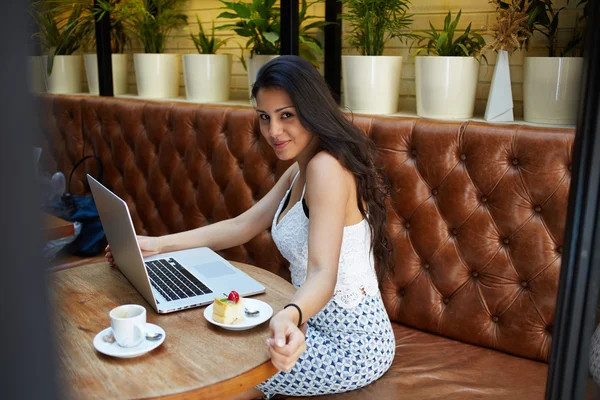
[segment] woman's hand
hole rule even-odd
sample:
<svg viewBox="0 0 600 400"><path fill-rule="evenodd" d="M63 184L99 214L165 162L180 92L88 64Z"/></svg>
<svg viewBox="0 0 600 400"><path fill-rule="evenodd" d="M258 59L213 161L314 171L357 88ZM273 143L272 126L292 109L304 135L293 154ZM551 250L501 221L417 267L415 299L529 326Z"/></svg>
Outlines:
<svg viewBox="0 0 600 400"><path fill-rule="evenodd" d="M270 326L271 336L267 341L273 365L281 371L288 372L292 369L296 362L304 351L306 350L305 335L297 326L297 324L290 315L287 308L276 314L270 321Z"/></svg>
<svg viewBox="0 0 600 400"><path fill-rule="evenodd" d="M161 252L161 241L160 237L136 236L139 246L142 252L142 257L150 256ZM115 266L116 265L109 246L105 247L105 257L111 266Z"/></svg>

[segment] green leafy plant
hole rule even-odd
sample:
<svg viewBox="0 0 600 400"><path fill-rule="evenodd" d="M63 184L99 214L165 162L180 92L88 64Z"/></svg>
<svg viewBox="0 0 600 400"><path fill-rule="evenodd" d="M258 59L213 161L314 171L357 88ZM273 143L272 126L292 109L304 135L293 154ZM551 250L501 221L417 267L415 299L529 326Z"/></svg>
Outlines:
<svg viewBox="0 0 600 400"><path fill-rule="evenodd" d="M415 56L425 51L426 53L441 56L464 56L468 57L472 56L477 57L482 56L487 62L487 58L481 53L485 45L485 41L481 35L475 32L471 31L471 22L462 34L454 39L456 28L460 19L462 10L460 10L454 20L451 20L451 12L446 16L443 29L438 32L430 22L430 26L431 30L424 32L426 36L419 40L419 47L416 51ZM423 41L426 41L425 45L420 46Z"/></svg>
<svg viewBox="0 0 600 400"><path fill-rule="evenodd" d="M255 0L251 3L245 3L241 1L235 2L220 0L224 5L223 9L227 10L218 15L217 18L233 19L238 20L233 24L228 24L220 26L216 29L224 30L229 29L234 31L237 35L248 38L244 48L250 49L251 56L258 55L275 55L279 54L280 26L280 8L275 6L276 0L267 0L263 1Z"/></svg>
<svg viewBox="0 0 600 400"><path fill-rule="evenodd" d="M357 49L361 55L382 55L386 43L393 38L398 38L402 41L409 39L416 40L422 37L411 32L408 27L413 23L412 15L408 13L408 9L411 4L409 0L341 0L343 4L348 10L342 18L350 24L351 30L349 41L350 46Z"/></svg>
<svg viewBox="0 0 600 400"><path fill-rule="evenodd" d="M197 36L192 33L189 34L197 50L201 54L216 54L216 51L223 46L224 46L228 39L221 40L221 39L215 37L215 33L214 20L212 26L212 34L210 37L205 34L203 27L197 15L196 18L199 28L199 32Z"/></svg>
<svg viewBox="0 0 600 400"><path fill-rule="evenodd" d="M320 17L311 15L307 15L308 8L314 4L319 2L318 0L308 3L304 0L302 0L301 3L299 13L299 55L309 61L318 68L318 57L323 55L323 47L321 42L317 38L310 34L310 31L316 29L321 30L326 26L334 23L325 21ZM313 20L312 23L308 21Z"/></svg>
<svg viewBox="0 0 600 400"><path fill-rule="evenodd" d="M221 30L232 30L238 35L248 39L243 49L250 49L250 56L259 55L280 55L280 31L281 27L280 8L275 5L276 0L254 0L250 3L239 1L234 2L219 0L225 6L221 8L225 10L217 18L237 20L232 24L226 24L215 28ZM307 22L318 17L307 14L308 8L317 1L310 3L302 0L299 12L299 47L300 55L318 67L318 58L322 53L322 46L319 40L312 36L309 31L313 29L321 29L330 22L320 21ZM246 68L245 60L242 54L242 62Z"/></svg>
<svg viewBox="0 0 600 400"><path fill-rule="evenodd" d="M513 0L521 8L527 10L528 19L527 22L532 33L538 32L547 38L548 57L554 57L558 55L562 57L575 50L580 47L583 39L583 30L580 26L584 23L588 8L587 4L587 0L579 0L578 6L583 5L583 16L577 20L572 37L563 49L559 51L557 34L561 11L565 10L565 6L558 9L554 8L551 0ZM510 7L511 3L501 0L497 0L498 6L502 9L506 9ZM529 39L524 45L527 50L529 46Z"/></svg>
<svg viewBox="0 0 600 400"><path fill-rule="evenodd" d="M65 35L69 35L69 40L73 40L77 39L83 49L95 48L95 22L97 17L101 19L110 12L110 21L111 53L122 53L129 41L123 23L123 16L120 15L121 4L122 0L97 0L97 4L94 4L94 0L44 0L45 12L50 15L57 16L73 15L72 10L77 9L77 13L74 16L72 28L65 31ZM77 35L76 39L73 35Z"/></svg>
<svg viewBox="0 0 600 400"><path fill-rule="evenodd" d="M166 40L171 31L187 25L187 16L180 11L180 8L187 0L126 0L119 9L120 17L123 21L127 33L132 37L140 41L144 48L145 53L164 53Z"/></svg>
<svg viewBox="0 0 600 400"><path fill-rule="evenodd" d="M88 5L92 4L89 14L91 16L86 23L91 24L95 24L95 16L97 15L100 20L108 14L110 18L111 53L124 53L125 49L129 45L130 39L126 32L125 23L126 16L123 12L125 2L121 0L96 0L96 7L93 6L93 0L85 0ZM95 46L95 33L92 37Z"/></svg>
<svg viewBox="0 0 600 400"><path fill-rule="evenodd" d="M56 5L48 1L33 1L29 10L32 16L39 26L39 32L35 33L34 37L38 39L42 50L48 57L47 68L47 74L50 75L53 68L54 57L61 55L71 55L77 51L82 45L82 41L88 34L84 32L79 20L83 11L81 4L73 4L60 10Z"/></svg>

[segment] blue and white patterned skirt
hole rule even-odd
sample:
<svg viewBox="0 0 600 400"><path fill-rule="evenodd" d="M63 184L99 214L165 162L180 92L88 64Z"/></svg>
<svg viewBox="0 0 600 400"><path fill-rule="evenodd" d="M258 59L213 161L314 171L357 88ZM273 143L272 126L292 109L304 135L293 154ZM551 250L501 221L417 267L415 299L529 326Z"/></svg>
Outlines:
<svg viewBox="0 0 600 400"><path fill-rule="evenodd" d="M277 394L296 396L307 396L340 393L357 389L366 386L381 377L391 366L395 353L395 340L390 321L380 295L375 296L366 296L357 307L350 309L342 308L332 300L318 313L309 319L306 334L306 349L290 372L280 372L256 387L269 398Z"/></svg>

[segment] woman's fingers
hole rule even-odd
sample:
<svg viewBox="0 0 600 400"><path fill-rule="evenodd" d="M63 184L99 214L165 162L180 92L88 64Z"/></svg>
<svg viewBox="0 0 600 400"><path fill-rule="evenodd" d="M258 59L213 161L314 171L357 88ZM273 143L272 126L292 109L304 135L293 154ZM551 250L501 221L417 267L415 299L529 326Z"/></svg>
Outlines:
<svg viewBox="0 0 600 400"><path fill-rule="evenodd" d="M271 361L276 368L281 371L288 372L292 369L302 354L306 349L306 345L304 345L296 349L295 353L288 357L282 355L278 353L272 353Z"/></svg>
<svg viewBox="0 0 600 400"><path fill-rule="evenodd" d="M304 335L298 328L288 333L286 340L287 342L284 346L280 347L275 344L272 339L269 339L269 346L272 362L275 367L282 371L289 372L306 349L306 345Z"/></svg>
<svg viewBox="0 0 600 400"><path fill-rule="evenodd" d="M107 251L105 255L105 257L108 263L112 266L116 265L115 264L114 259L111 252L109 251Z"/></svg>
<svg viewBox="0 0 600 400"><path fill-rule="evenodd" d="M285 339L286 341L284 346L277 346L273 339L268 339L269 345L271 351L282 356L287 357L291 357L296 353L298 348L300 348L304 345L305 347L305 341L304 334L297 328L287 334Z"/></svg>

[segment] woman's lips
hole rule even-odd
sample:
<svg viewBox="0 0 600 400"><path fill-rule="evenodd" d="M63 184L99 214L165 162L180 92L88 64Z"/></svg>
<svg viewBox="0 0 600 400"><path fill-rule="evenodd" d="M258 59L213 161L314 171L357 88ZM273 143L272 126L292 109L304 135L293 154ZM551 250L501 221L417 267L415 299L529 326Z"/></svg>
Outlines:
<svg viewBox="0 0 600 400"><path fill-rule="evenodd" d="M278 142L273 144L273 147L278 150L280 150L284 148L289 142L290 141L284 141L282 142Z"/></svg>

